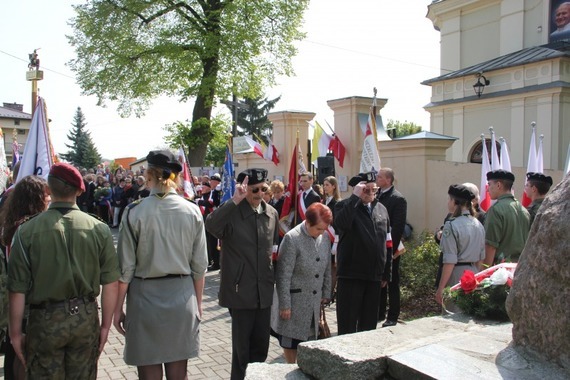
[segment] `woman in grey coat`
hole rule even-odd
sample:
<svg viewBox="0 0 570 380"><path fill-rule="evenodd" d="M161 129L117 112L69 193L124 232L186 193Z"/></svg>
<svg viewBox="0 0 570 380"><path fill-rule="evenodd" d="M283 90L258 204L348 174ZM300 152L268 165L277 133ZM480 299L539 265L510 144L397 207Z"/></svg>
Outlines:
<svg viewBox="0 0 570 380"><path fill-rule="evenodd" d="M331 240L327 232L328 227L332 221L332 213L329 208L320 203L314 203L306 210L306 220L294 228L286 234L280 246L276 274L276 288L271 317L271 327L277 333L280 344L284 349L284 355L287 363L296 363L297 347L299 343L316 338L318 334L318 325L321 303L330 303L331 291L331 269L330 265L331 249Z"/></svg>

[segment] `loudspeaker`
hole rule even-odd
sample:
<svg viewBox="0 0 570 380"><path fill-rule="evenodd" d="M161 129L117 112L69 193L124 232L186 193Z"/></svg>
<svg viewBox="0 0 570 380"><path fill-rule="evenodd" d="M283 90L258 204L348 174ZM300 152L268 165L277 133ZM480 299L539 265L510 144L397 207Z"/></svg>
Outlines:
<svg viewBox="0 0 570 380"><path fill-rule="evenodd" d="M334 157L332 156L326 156L317 158L318 170L318 183L322 184L325 178L329 176L335 176Z"/></svg>

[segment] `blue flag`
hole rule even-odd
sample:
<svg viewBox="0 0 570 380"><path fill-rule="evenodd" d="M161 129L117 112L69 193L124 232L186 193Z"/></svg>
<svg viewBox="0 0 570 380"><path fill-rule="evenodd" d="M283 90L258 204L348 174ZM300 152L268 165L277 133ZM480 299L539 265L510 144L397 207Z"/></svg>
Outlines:
<svg viewBox="0 0 570 380"><path fill-rule="evenodd" d="M228 146L226 146L226 152L225 161L223 166L222 187L223 195L221 200L221 204L222 203L232 198L235 191L234 173L234 169L232 157Z"/></svg>

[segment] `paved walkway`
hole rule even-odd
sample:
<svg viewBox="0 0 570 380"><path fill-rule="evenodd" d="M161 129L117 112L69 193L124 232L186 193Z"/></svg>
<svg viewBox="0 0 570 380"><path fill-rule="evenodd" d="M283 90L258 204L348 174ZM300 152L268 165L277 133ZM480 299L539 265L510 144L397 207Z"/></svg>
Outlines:
<svg viewBox="0 0 570 380"><path fill-rule="evenodd" d="M203 301L203 319L201 327L201 357L189 360L188 367L189 379L229 379L231 368L231 323L228 311L218 305L217 295L219 286L219 271L206 274L206 282ZM100 359L98 379L137 379L136 367L127 366L123 360L123 352L124 338L113 328L111 336ZM271 336L269 354L266 362L275 363L284 363L281 350L276 339ZM332 333L336 335L336 310L334 304L327 311L327 319Z"/></svg>

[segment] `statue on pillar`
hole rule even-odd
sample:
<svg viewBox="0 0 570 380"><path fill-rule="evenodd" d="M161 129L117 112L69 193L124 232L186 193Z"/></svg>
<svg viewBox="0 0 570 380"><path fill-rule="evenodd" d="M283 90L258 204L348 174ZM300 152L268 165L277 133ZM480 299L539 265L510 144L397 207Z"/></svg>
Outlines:
<svg viewBox="0 0 570 380"><path fill-rule="evenodd" d="M40 65L40 61L37 52L38 49L34 49L33 53L29 54L29 59L30 61L28 65L29 70L39 70Z"/></svg>

